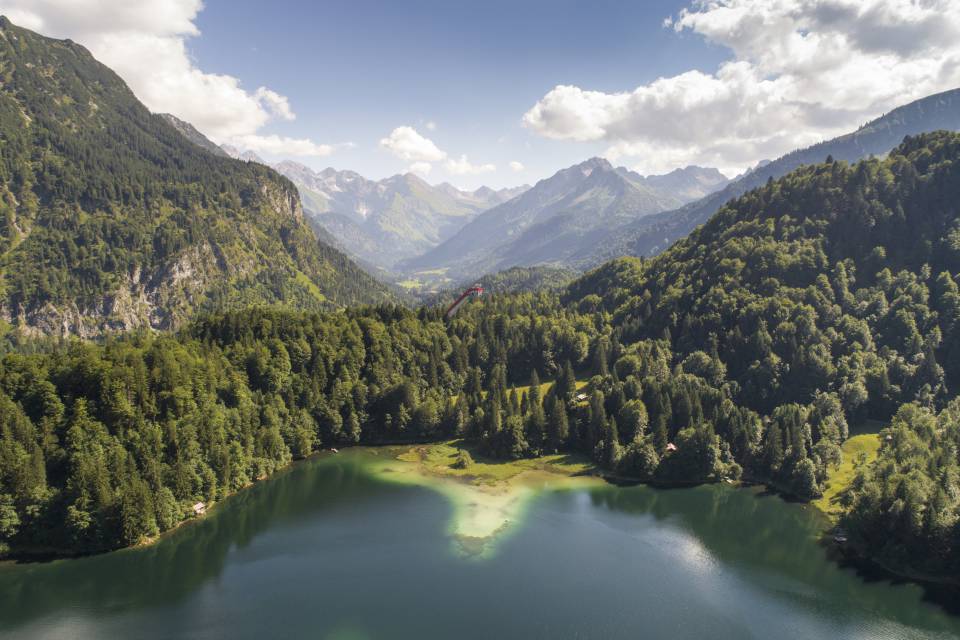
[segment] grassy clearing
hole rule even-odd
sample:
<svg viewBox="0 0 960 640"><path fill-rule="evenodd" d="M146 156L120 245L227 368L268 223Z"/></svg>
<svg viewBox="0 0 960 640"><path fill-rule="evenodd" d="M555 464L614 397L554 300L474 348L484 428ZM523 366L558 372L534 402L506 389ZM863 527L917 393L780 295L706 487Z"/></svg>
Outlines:
<svg viewBox="0 0 960 640"><path fill-rule="evenodd" d="M300 270L296 270L295 275L295 281L302 286L320 302L326 302L327 298L310 278Z"/></svg>
<svg viewBox="0 0 960 640"><path fill-rule="evenodd" d="M567 454L559 454L530 459L524 459L513 461L495 461L484 458L472 445L468 445L461 440L453 440L445 442L414 447L396 457L400 460L417 464L430 475L459 479L478 485L488 485L507 482L515 479L525 472L536 471L551 473L564 476L572 476L583 475L593 470L593 466L586 457ZM464 468L457 468L455 465L460 449L468 451L474 459L473 463Z"/></svg>
<svg viewBox="0 0 960 640"><path fill-rule="evenodd" d="M859 427L853 431L861 432L849 438L842 444L843 459L841 464L830 471L827 481L827 485L822 497L811 503L834 520L838 517L842 510L839 503L840 494L850 485L860 468L873 462L877 457L880 444L879 428L883 426L878 423ZM866 432L869 428L872 432Z"/></svg>

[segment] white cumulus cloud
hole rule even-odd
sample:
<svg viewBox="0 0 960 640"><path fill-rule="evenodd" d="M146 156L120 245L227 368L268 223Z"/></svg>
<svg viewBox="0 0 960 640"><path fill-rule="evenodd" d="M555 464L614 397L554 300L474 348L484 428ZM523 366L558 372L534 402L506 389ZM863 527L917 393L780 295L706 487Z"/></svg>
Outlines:
<svg viewBox="0 0 960 640"><path fill-rule="evenodd" d="M517 161L510 161L509 164L510 169L515 172L521 172L525 170L525 166L521 162Z"/></svg>
<svg viewBox="0 0 960 640"><path fill-rule="evenodd" d="M402 160L409 162L434 162L444 160L447 154L439 149L432 141L418 133L412 126L401 126L394 129L387 137L380 140L380 145Z"/></svg>
<svg viewBox="0 0 960 640"><path fill-rule="evenodd" d="M325 155L331 148L307 140L262 134L261 129L274 119L293 120L295 115L286 97L266 87L260 87L251 92L244 88L235 76L205 72L198 67L187 51L187 39L201 35L194 21L204 5L201 0L0 0L0 12L19 25L52 37L69 38L87 47L95 57L118 73L142 102L154 112L169 112L189 122L217 142L228 142L251 149L284 155Z"/></svg>
<svg viewBox="0 0 960 640"><path fill-rule="evenodd" d="M428 162L414 162L407 168L408 172L420 175L420 176L425 177L430 173L432 169L432 165Z"/></svg>
<svg viewBox="0 0 960 640"><path fill-rule="evenodd" d="M848 131L898 105L934 93L960 86L960 3L955 0L699 0L664 23L677 32L689 31L730 50L732 56L713 73L692 70L614 94L570 85L555 86L523 116L524 125L544 137L563 140L607 142L607 157L638 159L638 168L651 173L693 163L710 165L736 172L760 159L769 158Z"/></svg>
<svg viewBox="0 0 960 640"><path fill-rule="evenodd" d="M474 175L496 171L496 165L488 163L477 165L471 163L466 155L462 155L458 158L450 157L431 140L421 134L411 126L398 126L388 136L380 140L380 146L405 162L411 163L408 167L407 171L424 176L428 175L433 167L432 163L443 162L442 167L447 173L457 176Z"/></svg>
<svg viewBox="0 0 960 640"><path fill-rule="evenodd" d="M259 87L254 95L261 105L272 115L281 119L291 121L295 119L296 117L290 106L288 98L273 91L265 87Z"/></svg>
<svg viewBox="0 0 960 640"><path fill-rule="evenodd" d="M471 164L466 155L461 155L459 159L451 158L445 163L445 167L450 174L457 175L474 175L484 173L496 171L496 166L490 163L478 165Z"/></svg>

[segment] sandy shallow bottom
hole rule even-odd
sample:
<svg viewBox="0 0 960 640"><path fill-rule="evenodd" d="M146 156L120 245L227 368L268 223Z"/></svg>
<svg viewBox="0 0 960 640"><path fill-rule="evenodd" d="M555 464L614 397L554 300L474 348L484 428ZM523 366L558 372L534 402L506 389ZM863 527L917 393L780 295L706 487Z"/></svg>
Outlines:
<svg viewBox="0 0 960 640"><path fill-rule="evenodd" d="M439 493L449 501L454 510L448 528L456 552L465 557L484 558L493 555L497 543L519 527L529 507L537 496L549 491L562 491L603 485L602 479L585 473L583 464L541 463L541 468L531 468L529 461L479 464L465 470L455 470L443 462L444 445L430 445L426 447L392 448L379 454L378 459L368 467L377 477L390 482L424 487Z"/></svg>

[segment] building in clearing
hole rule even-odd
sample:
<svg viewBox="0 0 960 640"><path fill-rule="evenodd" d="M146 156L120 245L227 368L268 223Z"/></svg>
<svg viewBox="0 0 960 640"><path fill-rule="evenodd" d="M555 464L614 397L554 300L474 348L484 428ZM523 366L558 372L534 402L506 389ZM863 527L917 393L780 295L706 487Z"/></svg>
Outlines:
<svg viewBox="0 0 960 640"><path fill-rule="evenodd" d="M193 512L195 516L204 515L206 511L206 507L205 503L201 502L196 502L192 507Z"/></svg>
<svg viewBox="0 0 960 640"><path fill-rule="evenodd" d="M580 393L575 396L575 400L578 402L582 402L587 400L588 398L587 394L583 393Z"/></svg>

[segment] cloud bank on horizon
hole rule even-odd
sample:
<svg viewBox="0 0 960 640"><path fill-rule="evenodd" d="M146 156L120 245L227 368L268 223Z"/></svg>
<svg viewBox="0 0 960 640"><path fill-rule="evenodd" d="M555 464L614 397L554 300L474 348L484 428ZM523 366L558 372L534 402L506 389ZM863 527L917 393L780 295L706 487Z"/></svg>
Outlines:
<svg viewBox="0 0 960 640"><path fill-rule="evenodd" d="M731 51L733 56L712 73L692 70L622 92L610 93L569 85L556 85L522 116L525 126L540 136L558 140L608 143L605 155L613 161L627 161L642 173L662 171L689 164L711 165L732 174L765 158L771 158L847 132L901 104L960 85L960 1L947 0L699 0L663 24L679 33L691 32Z"/></svg>
<svg viewBox="0 0 960 640"><path fill-rule="evenodd" d="M167 112L189 122L218 143L225 142L255 152L294 156L326 156L333 152L334 146L316 143L309 139L262 134L262 129L273 120L294 120L296 116L286 97L264 86L250 92L243 88L239 79L230 75L207 73L198 68L187 52L186 39L201 35L194 21L203 7L202 0L0 0L0 11L16 24L52 37L73 39L87 47L97 59L118 73L142 102L155 113Z"/></svg>

